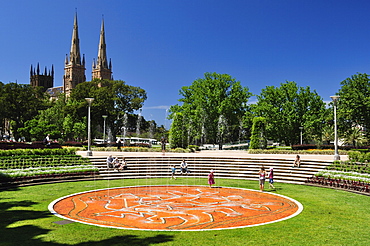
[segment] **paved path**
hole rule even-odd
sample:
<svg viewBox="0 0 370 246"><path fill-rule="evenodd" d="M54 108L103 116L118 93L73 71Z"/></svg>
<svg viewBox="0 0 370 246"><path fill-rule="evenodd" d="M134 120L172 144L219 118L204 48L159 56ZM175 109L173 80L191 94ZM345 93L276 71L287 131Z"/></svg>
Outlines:
<svg viewBox="0 0 370 246"><path fill-rule="evenodd" d="M296 155L294 154L249 154L245 151L239 150L204 150L199 152L193 153L176 153L168 152L163 156L172 157L184 157L188 158L195 157L221 157L248 158L269 159L273 158L280 159L290 159L294 160ZM93 151L93 156L103 156L105 157L112 153L113 156L124 157L133 157L148 156L159 157L164 155L160 152L119 152ZM334 155L311 155L301 154L301 160L314 160L331 161L334 159ZM78 154L82 156L87 156L86 151L78 151L77 155ZM340 155L341 160L348 160L348 155Z"/></svg>

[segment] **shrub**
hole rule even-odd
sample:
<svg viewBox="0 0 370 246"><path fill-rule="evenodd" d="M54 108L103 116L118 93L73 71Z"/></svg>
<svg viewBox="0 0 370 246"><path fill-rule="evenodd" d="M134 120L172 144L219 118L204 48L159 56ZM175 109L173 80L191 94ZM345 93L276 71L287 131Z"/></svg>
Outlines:
<svg viewBox="0 0 370 246"><path fill-rule="evenodd" d="M366 162L370 162L370 153L368 152L353 151L349 151L348 153L349 159L350 161L355 162L365 163Z"/></svg>
<svg viewBox="0 0 370 246"><path fill-rule="evenodd" d="M16 149L4 150L0 150L0 156L13 156L32 155L67 155L76 154L76 149L74 148L54 149L44 148L46 149Z"/></svg>
<svg viewBox="0 0 370 246"><path fill-rule="evenodd" d="M287 150L279 149L271 149L267 150L255 149L249 149L248 152L250 154L309 154L328 155L333 155L333 150L293 150L285 149ZM347 153L346 151L340 150L339 153L341 155L346 155Z"/></svg>
<svg viewBox="0 0 370 246"><path fill-rule="evenodd" d="M0 143L0 149L4 150L19 149L34 149L55 148L62 148L60 144L58 143L52 143L48 146L47 147L40 141L32 142L31 144L27 143L19 142L7 142L3 141L1 142Z"/></svg>
<svg viewBox="0 0 370 246"><path fill-rule="evenodd" d="M250 144L250 148L253 149L257 149L262 148L262 149L266 148L267 144L267 142L264 136L264 133L266 125L266 118L262 117L256 117L254 118L253 119L252 132Z"/></svg>
<svg viewBox="0 0 370 246"><path fill-rule="evenodd" d="M199 146L195 145L189 145L188 147L192 152L199 151L200 150Z"/></svg>

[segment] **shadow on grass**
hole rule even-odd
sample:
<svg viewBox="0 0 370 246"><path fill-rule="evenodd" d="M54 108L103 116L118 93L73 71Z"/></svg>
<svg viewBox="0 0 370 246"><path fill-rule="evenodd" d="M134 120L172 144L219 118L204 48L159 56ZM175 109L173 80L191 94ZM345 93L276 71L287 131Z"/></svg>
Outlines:
<svg viewBox="0 0 370 246"><path fill-rule="evenodd" d="M67 244L52 242L46 242L39 238L44 235L51 231L51 230L32 225L32 220L46 218L52 216L49 212L33 211L19 208L22 207L28 207L36 204L37 203L27 200L12 202L6 201L6 198L2 198L0 202L0 245L49 245L53 246L62 245L71 245ZM91 241L75 244L74 245L82 246L93 245L118 245L145 246L162 243L170 241L173 241L173 236L159 234L152 237L145 237L143 238L133 235L116 236L111 238L98 241ZM31 225L19 225L21 226L13 225L18 222L23 222Z"/></svg>

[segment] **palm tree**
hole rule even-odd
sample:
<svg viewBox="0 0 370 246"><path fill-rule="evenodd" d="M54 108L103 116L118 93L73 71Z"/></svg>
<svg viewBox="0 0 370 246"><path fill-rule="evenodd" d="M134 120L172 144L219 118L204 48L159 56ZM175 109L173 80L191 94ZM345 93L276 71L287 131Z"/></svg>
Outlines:
<svg viewBox="0 0 370 246"><path fill-rule="evenodd" d="M322 141L325 143L326 141L326 144L330 144L330 141L334 140L334 130L332 126L328 125L327 125L323 127L322 137Z"/></svg>
<svg viewBox="0 0 370 246"><path fill-rule="evenodd" d="M344 143L352 145L356 147L359 146L361 146L367 143L367 139L364 134L360 127L352 127L343 137Z"/></svg>

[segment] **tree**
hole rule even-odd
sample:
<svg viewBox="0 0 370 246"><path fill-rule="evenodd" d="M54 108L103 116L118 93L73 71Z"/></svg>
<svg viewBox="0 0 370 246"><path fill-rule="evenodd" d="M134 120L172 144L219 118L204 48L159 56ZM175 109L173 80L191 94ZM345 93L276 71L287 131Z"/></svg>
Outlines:
<svg viewBox="0 0 370 246"><path fill-rule="evenodd" d="M45 138L46 134L50 134L51 138L54 139L61 138L64 132L63 127L63 120L66 118L65 109L66 102L64 94L59 96L58 100L50 102L47 108L43 110L39 110L38 115L29 120L25 122L24 127L19 129L20 134L28 140L34 139L40 141Z"/></svg>
<svg viewBox="0 0 370 246"><path fill-rule="evenodd" d="M102 115L106 115L108 116L106 121L107 127L111 129L112 134L114 138L121 130L123 122L123 118L126 113L130 113L141 108L147 97L144 89L128 85L123 81L119 80L115 81L94 79L93 81L78 84L72 91L70 98L74 104L74 106L67 109L68 113L75 115L81 120L87 115L87 103L85 98L90 97L95 99L91 106L91 122L92 126L103 125L103 120ZM92 129L96 129L96 127L92 127ZM92 132L94 136L96 133Z"/></svg>
<svg viewBox="0 0 370 246"><path fill-rule="evenodd" d="M2 94L0 98L0 102L2 110L2 118L8 120L11 126L11 130L15 139L19 139L21 135L19 131L20 128L24 127L25 122L32 119L38 114L39 110L43 110L47 107L48 103L46 96L39 87L33 87L30 85L13 83L9 83L2 86Z"/></svg>
<svg viewBox="0 0 370 246"><path fill-rule="evenodd" d="M305 138L315 139L321 138L322 128L322 123L326 112L325 109L325 105L322 99L317 93L316 91L311 91L309 87L304 88L299 86L294 82L282 83L280 87L268 86L262 90L261 94L257 96L258 100L257 104L252 107L253 116L265 117L267 121L266 130L266 137L275 141L281 141L288 145L299 143L300 135L300 126L304 126L304 134Z"/></svg>
<svg viewBox="0 0 370 246"><path fill-rule="evenodd" d="M344 133L350 131L353 127L360 126L368 130L370 126L370 82L369 75L359 73L348 78L341 82L341 87L339 91L340 98L337 105L338 131ZM367 135L370 133L366 132L365 134Z"/></svg>
<svg viewBox="0 0 370 246"><path fill-rule="evenodd" d="M250 148L253 149L262 149L266 148L267 144L267 142L265 136L266 119L263 117L255 117L254 119L253 117L252 136L251 134Z"/></svg>
<svg viewBox="0 0 370 246"><path fill-rule="evenodd" d="M187 148L188 146L188 136L186 126L187 125L183 124L184 120L182 113L176 113L173 120L170 131L169 136L170 147L173 148Z"/></svg>
<svg viewBox="0 0 370 246"><path fill-rule="evenodd" d="M330 141L334 140L334 129L332 125L325 125L322 130L322 141L326 144L330 144Z"/></svg>
<svg viewBox="0 0 370 246"><path fill-rule="evenodd" d="M171 105L169 118L173 119L177 113L181 112L183 117L183 123L189 135L190 142L198 144L201 143L216 143L220 141L217 137L219 133L219 120L222 115L228 124L230 133L228 135L230 141L239 137L239 129L241 120L248 107L247 102L251 95L247 87L242 87L239 81L237 81L229 75L225 74L209 73L205 73L203 78L195 80L192 85L183 87L180 91L182 105ZM174 134L172 128L171 133Z"/></svg>
<svg viewBox="0 0 370 246"><path fill-rule="evenodd" d="M5 128L5 108L2 106L0 108L0 140L4 139L3 138L4 133L6 129ZM5 103L4 100L4 85L1 81L0 83L0 105L5 105L3 104Z"/></svg>
<svg viewBox="0 0 370 246"><path fill-rule="evenodd" d="M364 133L360 127L353 127L342 136L344 136L343 139L345 144L348 144L357 147L362 146L367 143L367 139L364 135Z"/></svg>

